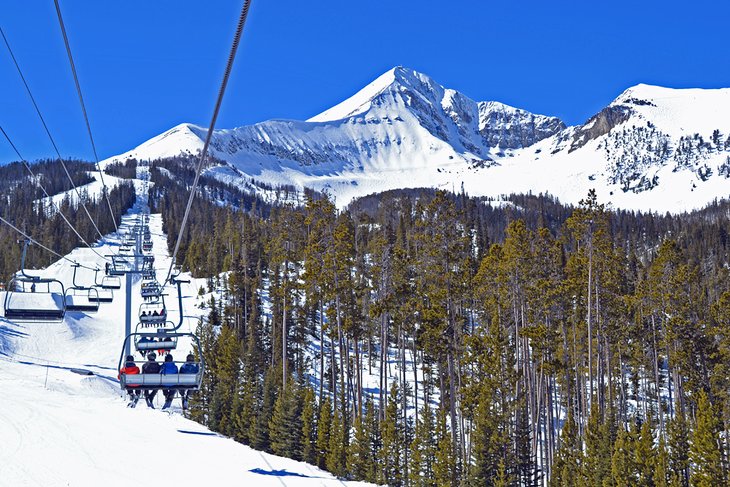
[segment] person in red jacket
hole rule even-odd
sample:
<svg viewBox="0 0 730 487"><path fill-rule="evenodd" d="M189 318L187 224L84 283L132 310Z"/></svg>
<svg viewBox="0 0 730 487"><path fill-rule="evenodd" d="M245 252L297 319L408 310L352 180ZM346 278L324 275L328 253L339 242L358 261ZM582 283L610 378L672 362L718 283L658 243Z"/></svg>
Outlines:
<svg viewBox="0 0 730 487"><path fill-rule="evenodd" d="M135 364L133 355L127 355L125 365L121 369L118 378L121 379L121 374L130 375L139 374L141 369ZM126 389L132 401L139 398L141 392L136 385L129 385Z"/></svg>

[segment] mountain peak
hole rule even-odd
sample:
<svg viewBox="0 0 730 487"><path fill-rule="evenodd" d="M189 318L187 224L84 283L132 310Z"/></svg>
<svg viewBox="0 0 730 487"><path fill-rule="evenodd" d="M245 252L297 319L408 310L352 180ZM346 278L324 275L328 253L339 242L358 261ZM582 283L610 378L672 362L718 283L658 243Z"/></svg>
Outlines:
<svg viewBox="0 0 730 487"><path fill-rule="evenodd" d="M400 65L392 68L382 74L352 96L336 105L307 120L309 122L329 122L343 119L366 112L370 109L372 100L380 94L395 85L412 87L425 84L430 86L437 85L430 77L415 70Z"/></svg>

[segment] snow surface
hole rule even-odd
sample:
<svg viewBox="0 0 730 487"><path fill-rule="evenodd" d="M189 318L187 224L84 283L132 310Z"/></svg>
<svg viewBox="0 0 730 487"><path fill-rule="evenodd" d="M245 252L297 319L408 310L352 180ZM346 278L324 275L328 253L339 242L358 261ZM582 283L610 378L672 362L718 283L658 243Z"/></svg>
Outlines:
<svg viewBox="0 0 730 487"><path fill-rule="evenodd" d="M644 84L639 84L624 91L611 105L626 104L664 132L677 136L699 133L707 137L711 134L714 129L722 129L726 138L730 127L730 88L714 89L702 89L698 88L676 89ZM641 100L651 104L632 104L630 100Z"/></svg>
<svg viewBox="0 0 730 487"><path fill-rule="evenodd" d="M671 158L660 162L644 149L632 149L632 139L621 140L623 145L609 154L607 146L611 138L622 131L635 132L640 128L653 127L658 137L665 138L670 154L677 149L680 137L698 134L706 141L717 128L725 139L730 132L730 89L674 89L639 84L627 90L610 104L631 108L629 119L577 149L570 145L578 127L570 127L526 147L508 150L490 146L482 134L488 116L496 110L505 115L499 127L490 127L498 133L523 124L527 131L548 118L494 102L475 102L457 91L443 87L427 76L399 66L385 73L349 99L305 121L273 120L239 128L216 130L210 153L233 166L239 174L215 170L210 174L245 188L253 179L272 185L289 185L329 192L341 208L354 198L391 189L425 187L449 189L462 187L471 195L498 197L511 193L549 193L564 202L576 204L595 188L600 201L621 209L678 213L703 207L717 198L727 198L730 193L730 180L721 169L729 164L730 152L726 149L701 155L686 166L678 167ZM110 158L109 162L133 157L150 160L186 153L197 154L202 148L206 129L183 123L122 155ZM642 177L659 183L645 190L635 190ZM710 177L700 177L698 169L706 165ZM649 147L656 152L663 139ZM617 179L630 180L630 189Z"/></svg>
<svg viewBox="0 0 730 487"><path fill-rule="evenodd" d="M256 451L215 433L183 417L177 403L169 413L146 408L143 402L135 409L129 409L118 385L117 368L124 336L124 291L115 291L114 303L102 303L98 313L67 312L63 323L16 323L0 317L0 389L3 393L0 421L0 486L128 486L140 482L162 482L166 485L187 486L223 485L284 486L367 485L359 482L343 482L311 465ZM160 215L150 215L150 226L154 244L155 266L159 275L165 272L170 261ZM194 305L199 279L183 286L185 313L182 331L194 331L200 312ZM70 286L74 270L69 262L60 260L41 272L43 276L56 278ZM68 258L90 266L104 265L88 248L79 248L69 254ZM121 244L120 235L109 235L95 249L102 255L115 251ZM141 198L136 207L125 217L120 230L129 230L143 206ZM133 283L133 313L141 303L140 280ZM81 269L77 280L79 284L92 285L94 273ZM172 299L166 304L172 317L178 316L178 303ZM190 345L181 345L176 353L186 354ZM156 399L159 409L161 397L159 393ZM174 289L167 289L168 294L175 295ZM85 370L94 375L81 375Z"/></svg>

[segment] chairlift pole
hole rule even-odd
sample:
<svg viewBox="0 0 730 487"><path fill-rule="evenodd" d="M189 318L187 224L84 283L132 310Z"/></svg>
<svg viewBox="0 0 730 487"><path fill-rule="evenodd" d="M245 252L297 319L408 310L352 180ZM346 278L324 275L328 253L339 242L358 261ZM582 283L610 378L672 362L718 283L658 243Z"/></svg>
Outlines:
<svg viewBox="0 0 730 487"><path fill-rule="evenodd" d="M125 292L126 296L125 309L125 336L129 336L131 332L131 312L132 308L131 304L132 288L131 273L125 273ZM125 342L125 357L131 354L131 346L128 339Z"/></svg>

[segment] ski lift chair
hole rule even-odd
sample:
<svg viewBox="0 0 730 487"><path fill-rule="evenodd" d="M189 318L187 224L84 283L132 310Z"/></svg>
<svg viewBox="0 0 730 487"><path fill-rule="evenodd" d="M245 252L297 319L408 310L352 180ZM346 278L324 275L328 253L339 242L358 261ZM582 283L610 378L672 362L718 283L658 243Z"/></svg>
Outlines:
<svg viewBox="0 0 730 487"><path fill-rule="evenodd" d="M199 372L187 374L183 373L173 374L120 374L120 386L122 390L132 387L137 390L168 389L179 391L194 390L199 390L205 370L205 363L201 355L199 362L194 362L197 366ZM177 344L177 339L186 337L191 339L195 348L201 350L200 342L197 336L191 333L187 333L173 331L169 332L164 332L162 336L174 339ZM151 334L134 332L126 337L122 349L118 370L121 370L126 358L125 353L128 342L139 340L140 335L145 336L151 336ZM179 369L186 361L172 361Z"/></svg>
<svg viewBox="0 0 730 487"><path fill-rule="evenodd" d="M167 320L167 309L165 305L164 298L162 295L157 295L161 297L157 301L142 303L139 309L139 322L148 325L157 325L165 323Z"/></svg>
<svg viewBox="0 0 730 487"><path fill-rule="evenodd" d="M29 276L23 273L23 275L15 276L9 283L4 302L4 318L20 321L40 322L45 321L62 321L65 315L66 308L64 296L65 292L64 286L59 280L34 276Z"/></svg>
<svg viewBox="0 0 730 487"><path fill-rule="evenodd" d="M74 268L72 282L73 285L67 289L64 295L65 306L67 311L97 312L99 308L99 293L97 288L79 285L76 281L77 273L80 264L74 264Z"/></svg>
<svg viewBox="0 0 730 487"><path fill-rule="evenodd" d="M97 312L99 308L100 298L99 291L93 287L69 287L66 291L64 297L66 309L68 311Z"/></svg>
<svg viewBox="0 0 730 487"><path fill-rule="evenodd" d="M168 320L167 322L156 325L156 329L150 330L146 329L149 325L141 322L137 324L134 335L134 348L144 356L149 351L156 351L161 354L177 349L178 338L175 334L175 324Z"/></svg>
<svg viewBox="0 0 730 487"><path fill-rule="evenodd" d="M152 298L160 295L162 291L160 285L156 281L152 280L147 280L142 282L141 287L141 296L144 298Z"/></svg>
<svg viewBox="0 0 730 487"><path fill-rule="evenodd" d="M96 294L90 293L88 298L91 300L96 300L100 302L113 302L114 294L112 289L119 289L121 286L121 282L118 277L114 277L114 278L119 286L114 288L110 287L104 287L104 279L99 283L98 276L98 270L96 270L95 273L94 287L97 292ZM112 284L110 281L106 284Z"/></svg>

